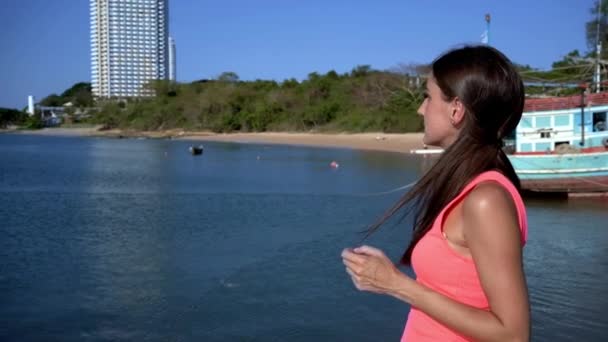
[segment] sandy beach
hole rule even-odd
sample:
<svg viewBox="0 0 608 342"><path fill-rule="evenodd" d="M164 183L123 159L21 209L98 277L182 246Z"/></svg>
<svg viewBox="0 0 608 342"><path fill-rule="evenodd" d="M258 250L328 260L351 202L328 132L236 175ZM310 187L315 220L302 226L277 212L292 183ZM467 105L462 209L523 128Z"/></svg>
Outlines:
<svg viewBox="0 0 608 342"><path fill-rule="evenodd" d="M418 149L423 147L422 140L423 133L390 134L380 133L358 133L354 134L344 133L326 134L328 133L294 133L272 132L264 132L262 133L244 133L222 134L204 134L200 135L187 133L181 138L194 140L247 143L261 143L291 145L344 148L348 148L364 150L372 150L405 153L409 153L413 149Z"/></svg>
<svg viewBox="0 0 608 342"><path fill-rule="evenodd" d="M142 137L151 138L167 138L184 140L226 142L274 144L324 147L345 148L405 153L410 153L410 150L423 148L422 139L423 133L390 134L382 133L330 133L274 132L221 134L210 132L197 132L178 130L150 131L100 130L101 126L94 127L54 128L46 128L39 130L13 131L23 134L58 136L96 136L118 138Z"/></svg>

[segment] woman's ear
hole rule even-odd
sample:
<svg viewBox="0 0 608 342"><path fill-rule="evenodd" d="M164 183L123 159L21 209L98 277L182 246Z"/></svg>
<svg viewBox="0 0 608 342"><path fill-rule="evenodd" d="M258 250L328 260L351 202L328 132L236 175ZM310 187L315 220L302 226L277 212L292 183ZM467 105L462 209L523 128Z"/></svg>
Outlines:
<svg viewBox="0 0 608 342"><path fill-rule="evenodd" d="M451 124L454 126L460 126L460 124L464 121L465 113L465 109L464 105L457 96L452 102L452 111L450 119Z"/></svg>

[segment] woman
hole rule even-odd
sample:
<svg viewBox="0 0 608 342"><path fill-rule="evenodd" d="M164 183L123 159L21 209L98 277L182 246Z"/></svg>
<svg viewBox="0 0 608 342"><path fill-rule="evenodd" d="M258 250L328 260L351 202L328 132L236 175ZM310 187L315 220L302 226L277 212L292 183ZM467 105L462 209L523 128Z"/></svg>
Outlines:
<svg viewBox="0 0 608 342"><path fill-rule="evenodd" d="M519 194L519 180L502 148L502 139L515 129L522 115L524 100L523 82L509 60L496 49L485 46L468 46L447 52L434 61L424 101L417 112L424 118L424 144L444 147L444 152L437 162L410 191L399 200L369 232L374 231L400 208L405 207L414 212L414 228L412 239L401 260L403 264L412 266L416 275L416 281L398 270L382 251L367 245L344 250L342 256L346 270L359 290L391 295L412 305L401 341L529 341L530 321L528 296L522 262L522 250L527 234L527 221L522 199Z"/></svg>

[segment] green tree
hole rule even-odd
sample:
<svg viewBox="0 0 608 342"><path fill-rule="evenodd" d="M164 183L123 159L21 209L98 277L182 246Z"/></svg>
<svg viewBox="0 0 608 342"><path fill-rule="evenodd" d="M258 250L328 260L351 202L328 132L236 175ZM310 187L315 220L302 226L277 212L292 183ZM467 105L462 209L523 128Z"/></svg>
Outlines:
<svg viewBox="0 0 608 342"><path fill-rule="evenodd" d="M325 76L325 77L330 79L335 80L339 79L339 76L336 71L332 70L330 70Z"/></svg>
<svg viewBox="0 0 608 342"><path fill-rule="evenodd" d="M174 81L166 80L152 80L147 83L144 87L152 90L157 97L165 97L163 96L171 97L176 96L178 88Z"/></svg>
<svg viewBox="0 0 608 342"><path fill-rule="evenodd" d="M351 72L351 76L356 78L361 77L363 77L369 74L372 70L370 65L357 65Z"/></svg>
<svg viewBox="0 0 608 342"><path fill-rule="evenodd" d="M21 111L15 109L5 108L0 108L0 128L5 128L9 125L15 125L23 123L27 119L27 114Z"/></svg>
<svg viewBox="0 0 608 342"><path fill-rule="evenodd" d="M281 87L288 88L296 88L299 84L299 82L294 78L289 78L291 79L287 79L282 82Z"/></svg>
<svg viewBox="0 0 608 342"><path fill-rule="evenodd" d="M84 82L80 82L75 84L71 87L66 90L60 95L52 94L42 99L39 104L43 106L59 107L69 102L71 102L73 106L80 107L90 107L94 105L93 97L91 91L91 84Z"/></svg>
<svg viewBox="0 0 608 342"><path fill-rule="evenodd" d="M586 23L586 34L587 46L589 50L588 56L596 56L596 47L598 40L598 19L599 21L599 42L600 40L603 48L602 49L601 58L608 58L608 52L606 52L608 48L608 2L602 1L601 9L599 8L600 0L595 0L593 5L590 9L590 13L593 18ZM598 17L598 9L600 14Z"/></svg>
<svg viewBox="0 0 608 342"><path fill-rule="evenodd" d="M239 77L235 72L229 71L228 72L224 72L218 76L217 80L223 82L231 83L235 83L239 81Z"/></svg>
<svg viewBox="0 0 608 342"><path fill-rule="evenodd" d="M62 93L61 96L63 103L72 102L73 105L77 107L91 107L94 103L90 83L80 82L73 85L73 86Z"/></svg>
<svg viewBox="0 0 608 342"><path fill-rule="evenodd" d="M63 97L60 96L56 94L52 94L42 99L39 103L40 105L44 106L57 107L61 106L65 103Z"/></svg>

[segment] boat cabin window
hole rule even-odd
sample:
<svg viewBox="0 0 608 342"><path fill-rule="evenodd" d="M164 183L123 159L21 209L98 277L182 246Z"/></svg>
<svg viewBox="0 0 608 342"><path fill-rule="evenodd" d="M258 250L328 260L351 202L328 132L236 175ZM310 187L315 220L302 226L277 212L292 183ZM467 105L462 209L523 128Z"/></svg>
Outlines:
<svg viewBox="0 0 608 342"><path fill-rule="evenodd" d="M593 114L593 131L596 132L604 131L608 130L607 123L607 113L605 112L596 112L594 113Z"/></svg>

